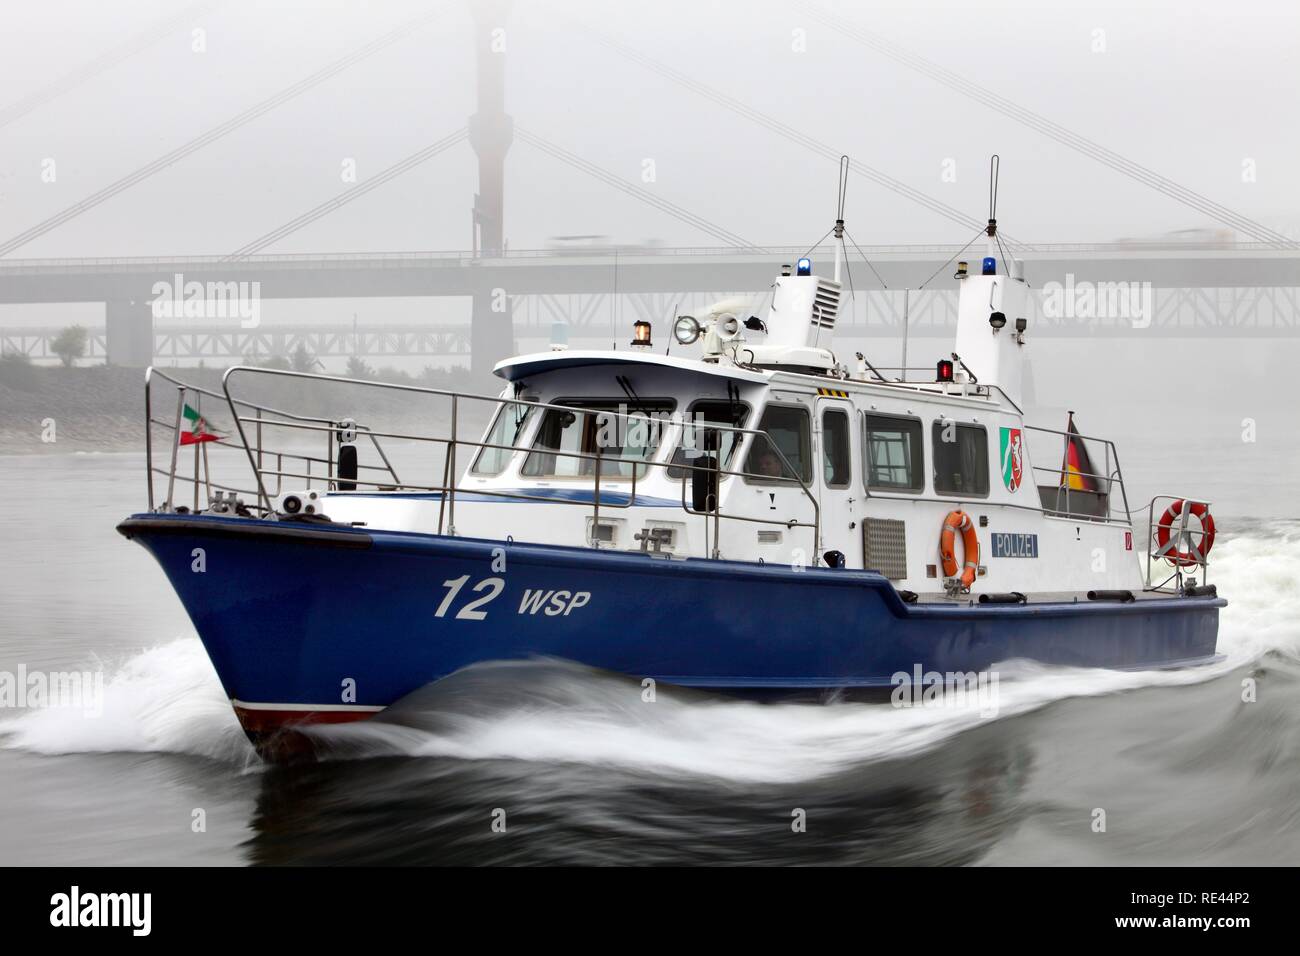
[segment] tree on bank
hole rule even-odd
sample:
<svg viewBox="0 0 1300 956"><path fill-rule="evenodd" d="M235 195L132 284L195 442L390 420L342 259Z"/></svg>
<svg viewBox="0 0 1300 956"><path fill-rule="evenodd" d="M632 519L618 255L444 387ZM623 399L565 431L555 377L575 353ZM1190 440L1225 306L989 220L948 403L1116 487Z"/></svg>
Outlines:
<svg viewBox="0 0 1300 956"><path fill-rule="evenodd" d="M356 379L368 379L375 376L368 364L359 356L354 355L348 359L346 370L346 377Z"/></svg>
<svg viewBox="0 0 1300 956"><path fill-rule="evenodd" d="M73 325L60 331L51 344L51 350L58 356L64 367L73 367L77 358L84 357L88 337L87 330L79 325Z"/></svg>
<svg viewBox="0 0 1300 956"><path fill-rule="evenodd" d="M290 364L293 371L303 373L312 373L320 363L301 341L290 355Z"/></svg>

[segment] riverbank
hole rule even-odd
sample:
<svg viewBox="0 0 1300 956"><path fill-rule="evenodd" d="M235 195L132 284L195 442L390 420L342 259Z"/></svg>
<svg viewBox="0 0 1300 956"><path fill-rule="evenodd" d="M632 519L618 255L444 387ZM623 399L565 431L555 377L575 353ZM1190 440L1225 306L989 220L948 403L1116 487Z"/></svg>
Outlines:
<svg viewBox="0 0 1300 956"><path fill-rule="evenodd" d="M144 448L144 374L142 369L100 366L74 367L44 367L8 361L0 363L0 454L53 454L83 451L123 451ZM378 414L403 419L407 410L423 404L408 393L364 389L353 386L329 387L350 390L351 397L340 408L340 414ZM418 378L408 377L403 383L446 389L496 392L501 382L479 382L477 390L467 370L454 369L443 372L427 372ZM301 384L278 380L257 393L258 400L281 407L303 408L312 391ZM223 369L189 368L165 371L189 384L220 392ZM337 401L322 401L322 405L335 406ZM291 398L296 389L298 402Z"/></svg>

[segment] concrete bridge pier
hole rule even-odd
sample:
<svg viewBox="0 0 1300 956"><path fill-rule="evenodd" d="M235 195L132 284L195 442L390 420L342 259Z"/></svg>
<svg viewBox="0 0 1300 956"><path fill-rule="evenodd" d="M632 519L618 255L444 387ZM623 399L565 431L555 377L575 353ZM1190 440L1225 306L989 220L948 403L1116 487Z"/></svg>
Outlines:
<svg viewBox="0 0 1300 956"><path fill-rule="evenodd" d="M477 111L468 119L469 140L478 158L478 190L475 195L472 216L474 257L495 258L503 256L506 246L504 234L504 171L505 159L513 138L513 120L505 111L505 64L506 42L505 25L513 0L478 0L471 8L475 23L477 75ZM473 294L471 367L476 374L486 374L497 361L513 354L513 330L509 301L502 290L480 281Z"/></svg>
<svg viewBox="0 0 1300 956"><path fill-rule="evenodd" d="M152 303L148 301L122 300L109 300L105 305L106 362L110 365L126 367L146 367L153 363L154 335Z"/></svg>
<svg viewBox="0 0 1300 956"><path fill-rule="evenodd" d="M472 319L470 339L471 353L471 370L478 376L489 376L496 361L515 355L513 313L509 295L504 287L490 287L488 283L483 283L472 295Z"/></svg>

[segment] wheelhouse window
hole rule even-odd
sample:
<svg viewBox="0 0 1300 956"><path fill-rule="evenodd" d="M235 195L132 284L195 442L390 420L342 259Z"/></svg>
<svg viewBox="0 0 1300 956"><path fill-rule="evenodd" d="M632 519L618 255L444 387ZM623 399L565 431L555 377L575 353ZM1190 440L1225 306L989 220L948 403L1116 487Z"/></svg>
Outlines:
<svg viewBox="0 0 1300 956"><path fill-rule="evenodd" d="M813 466L811 450L811 420L807 410L799 406L769 405L764 412L758 428L769 437L755 435L744 468L751 481L802 481L806 484L812 482ZM773 448L781 450L779 456ZM781 455L788 464L782 462Z"/></svg>
<svg viewBox="0 0 1300 956"><path fill-rule="evenodd" d="M728 469L737 447L743 437L743 433L724 431L714 431L718 447L714 449L705 448L709 440L707 430L699 425L717 424L743 428L748 417L749 409L745 404L722 401L700 401L691 406L683 426L681 442L673 455L667 471L668 477L673 480L682 480L690 475L690 469L682 466L692 464L699 455L716 453L723 469Z"/></svg>
<svg viewBox="0 0 1300 956"><path fill-rule="evenodd" d="M910 492L918 492L924 489L922 435L921 423L918 419L869 414L864 417L864 452L867 488L875 490Z"/></svg>
<svg viewBox="0 0 1300 956"><path fill-rule="evenodd" d="M823 479L826 487L847 487L851 481L851 462L849 420L847 413L842 409L825 409L822 418L822 443Z"/></svg>
<svg viewBox="0 0 1300 956"><path fill-rule="evenodd" d="M487 447L482 448L476 458L472 470L476 475L493 476L501 474L509 464L516 450L522 447L521 440L534 409L529 406L503 402L484 442Z"/></svg>
<svg viewBox="0 0 1300 956"><path fill-rule="evenodd" d="M935 492L941 494L986 497L989 492L989 461L986 429L982 426L940 420L933 423L932 430Z"/></svg>
<svg viewBox="0 0 1300 956"><path fill-rule="evenodd" d="M574 411L555 409L545 410L530 452L525 460L521 473L528 477L577 478L595 476L599 455L602 477L630 478L635 470L638 479L646 474L648 467L637 462L650 461L656 453L674 404L666 400L641 401L634 409L625 401L565 401L560 403L576 407Z"/></svg>

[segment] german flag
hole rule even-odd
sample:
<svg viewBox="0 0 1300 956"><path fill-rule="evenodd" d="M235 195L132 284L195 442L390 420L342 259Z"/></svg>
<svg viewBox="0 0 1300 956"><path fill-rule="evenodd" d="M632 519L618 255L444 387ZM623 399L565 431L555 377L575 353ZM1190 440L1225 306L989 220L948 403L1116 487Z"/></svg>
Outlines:
<svg viewBox="0 0 1300 956"><path fill-rule="evenodd" d="M1098 479L1095 477L1098 473L1092 463L1083 440L1075 426L1072 413L1070 411L1065 444L1060 486L1065 488L1095 492L1100 490Z"/></svg>

